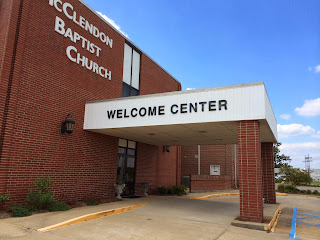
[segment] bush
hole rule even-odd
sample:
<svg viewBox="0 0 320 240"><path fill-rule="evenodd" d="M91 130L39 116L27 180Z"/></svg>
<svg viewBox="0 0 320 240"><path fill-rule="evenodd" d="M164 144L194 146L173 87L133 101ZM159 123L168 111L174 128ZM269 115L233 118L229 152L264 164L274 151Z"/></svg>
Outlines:
<svg viewBox="0 0 320 240"><path fill-rule="evenodd" d="M299 192L299 188L298 190L295 186L289 185L285 185L281 184L279 185L278 186L278 191L284 193L297 193Z"/></svg>
<svg viewBox="0 0 320 240"><path fill-rule="evenodd" d="M300 169L296 169L289 166L285 166L280 168L280 174L286 175L285 176L283 179L285 183L295 185L293 186L302 185L310 185L312 181L312 178L311 178L309 173L305 171L301 171Z"/></svg>
<svg viewBox="0 0 320 240"><path fill-rule="evenodd" d="M170 195L173 195L173 189L172 188L168 188L168 193L166 194Z"/></svg>
<svg viewBox="0 0 320 240"><path fill-rule="evenodd" d="M0 195L0 210L3 208L4 209L5 202L9 199L9 196L7 195Z"/></svg>
<svg viewBox="0 0 320 240"><path fill-rule="evenodd" d="M305 194L306 192L306 190L301 190L300 193Z"/></svg>
<svg viewBox="0 0 320 240"><path fill-rule="evenodd" d="M306 193L308 194L312 194L312 191L311 190L307 190Z"/></svg>
<svg viewBox="0 0 320 240"><path fill-rule="evenodd" d="M89 206L99 205L99 203L97 201L90 199L86 201L86 204Z"/></svg>
<svg viewBox="0 0 320 240"><path fill-rule="evenodd" d="M5 203L9 198L9 196L5 195L0 195L0 201L1 203Z"/></svg>
<svg viewBox="0 0 320 240"><path fill-rule="evenodd" d="M278 191L283 193L285 189L285 185L281 184L280 185L279 184L277 188L278 190Z"/></svg>
<svg viewBox="0 0 320 240"><path fill-rule="evenodd" d="M184 194L186 194L186 187L183 185L179 185L181 186L172 186L172 190L173 194L179 195L180 196Z"/></svg>
<svg viewBox="0 0 320 240"><path fill-rule="evenodd" d="M65 203L63 202L58 201L54 201L53 203L48 206L48 210L51 212L56 211L66 211L71 209L71 207Z"/></svg>
<svg viewBox="0 0 320 240"><path fill-rule="evenodd" d="M12 213L12 217L21 217L30 216L31 214L31 212L27 209L25 207L19 206L15 206L13 209Z"/></svg>
<svg viewBox="0 0 320 240"><path fill-rule="evenodd" d="M318 190L314 190L313 193L314 195L318 195L319 194Z"/></svg>
<svg viewBox="0 0 320 240"><path fill-rule="evenodd" d="M157 187L157 192L162 195L164 195L168 194L168 188L167 188L163 186L162 186L158 188Z"/></svg>
<svg viewBox="0 0 320 240"><path fill-rule="evenodd" d="M26 199L31 208L35 209L42 210L48 209L51 204L53 204L54 200L54 195L50 188L51 182L52 181L48 178L37 178L37 180L32 183L35 189L31 188L28 190L27 199Z"/></svg>

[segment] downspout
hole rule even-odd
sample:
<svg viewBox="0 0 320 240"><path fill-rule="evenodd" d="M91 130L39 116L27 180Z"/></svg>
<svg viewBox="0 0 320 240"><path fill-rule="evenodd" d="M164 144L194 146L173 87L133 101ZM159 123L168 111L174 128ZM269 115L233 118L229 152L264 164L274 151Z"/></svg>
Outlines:
<svg viewBox="0 0 320 240"><path fill-rule="evenodd" d="M198 145L198 175L200 175L200 145Z"/></svg>
<svg viewBox="0 0 320 240"><path fill-rule="evenodd" d="M235 143L234 145L234 157L235 171L235 188L238 188L237 183L237 154L236 149L237 145Z"/></svg>

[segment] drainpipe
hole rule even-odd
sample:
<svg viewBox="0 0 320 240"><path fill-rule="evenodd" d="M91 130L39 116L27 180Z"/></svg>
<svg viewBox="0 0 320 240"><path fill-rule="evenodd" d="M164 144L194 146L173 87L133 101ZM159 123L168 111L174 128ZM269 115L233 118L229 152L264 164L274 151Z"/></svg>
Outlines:
<svg viewBox="0 0 320 240"><path fill-rule="evenodd" d="M198 145L198 175L200 175L200 145Z"/></svg>
<svg viewBox="0 0 320 240"><path fill-rule="evenodd" d="M235 171L235 188L238 188L237 183L237 155L236 148L236 144L234 144L234 157Z"/></svg>

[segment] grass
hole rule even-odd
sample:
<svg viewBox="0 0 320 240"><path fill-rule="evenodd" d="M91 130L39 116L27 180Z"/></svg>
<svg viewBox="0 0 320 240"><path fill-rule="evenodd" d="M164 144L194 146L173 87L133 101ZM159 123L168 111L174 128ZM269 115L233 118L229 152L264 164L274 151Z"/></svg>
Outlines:
<svg viewBox="0 0 320 240"><path fill-rule="evenodd" d="M318 181L313 181L312 180L311 185L320 185L320 182Z"/></svg>

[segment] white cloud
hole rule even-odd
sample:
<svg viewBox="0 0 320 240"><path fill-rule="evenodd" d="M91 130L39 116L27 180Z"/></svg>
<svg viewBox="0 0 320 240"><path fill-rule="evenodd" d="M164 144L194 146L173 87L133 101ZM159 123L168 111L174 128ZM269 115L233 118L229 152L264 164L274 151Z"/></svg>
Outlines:
<svg viewBox="0 0 320 240"><path fill-rule="evenodd" d="M282 144L279 148L282 155L282 153L291 157L292 161L289 163L295 167L298 167L303 169L305 167L305 163L303 161L305 160L305 156L309 154L314 159L311 163L311 167L312 169L317 168L315 169L320 169L320 142L305 142L301 143L282 143Z"/></svg>
<svg viewBox="0 0 320 240"><path fill-rule="evenodd" d="M318 99L306 100L305 101L303 106L299 108L300 107L295 108L295 112L299 115L304 116L315 116L320 115L320 98L316 98ZM320 68L320 65L319 66Z"/></svg>
<svg viewBox="0 0 320 240"><path fill-rule="evenodd" d="M186 90L194 90L196 88L186 88Z"/></svg>
<svg viewBox="0 0 320 240"><path fill-rule="evenodd" d="M115 21L111 19L102 13L98 11L96 12L109 23L116 29L120 32L125 36L128 38L129 38L128 35L129 34L127 34L121 30L119 25L115 23Z"/></svg>
<svg viewBox="0 0 320 240"><path fill-rule="evenodd" d="M309 126L305 126L301 124L296 124L282 125L278 124L277 127L279 139L280 138L294 137L297 136L310 135L314 133L315 131L314 129Z"/></svg>
<svg viewBox="0 0 320 240"><path fill-rule="evenodd" d="M280 118L286 120L290 120L291 119L291 115L289 114L284 114L280 115Z"/></svg>
<svg viewBox="0 0 320 240"><path fill-rule="evenodd" d="M310 67L309 65L308 70L309 72L320 73L320 64L314 67Z"/></svg>
<svg viewBox="0 0 320 240"><path fill-rule="evenodd" d="M317 131L317 133L311 136L314 138L320 138L320 131Z"/></svg>

